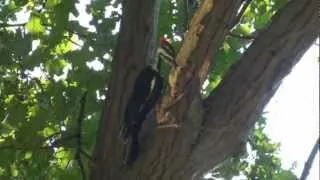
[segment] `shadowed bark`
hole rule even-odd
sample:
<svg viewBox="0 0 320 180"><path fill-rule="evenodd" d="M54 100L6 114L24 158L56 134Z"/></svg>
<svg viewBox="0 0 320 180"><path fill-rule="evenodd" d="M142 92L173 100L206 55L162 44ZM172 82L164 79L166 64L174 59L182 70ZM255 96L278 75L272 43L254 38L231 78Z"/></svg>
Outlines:
<svg viewBox="0 0 320 180"><path fill-rule="evenodd" d="M279 86L283 78L287 75L303 54L316 38L318 25L315 0L292 0L272 18L272 22L266 30L260 33L253 43L237 63L233 65L218 87L204 101L200 96L200 88L213 64L219 48L237 18L237 13L242 1L205 0L191 21L190 28L186 34L184 43L177 57L178 67L170 73L170 92L163 98L157 109L156 116L157 128L144 127L152 129L142 141L142 152L132 168L123 166L123 154L125 147L118 137L120 123L136 76L151 58L154 51L155 31L156 24L154 20L158 13L159 1L143 0L127 1L123 6L123 18L117 47L115 52L110 87L111 99L104 109L104 113L100 126L95 153L95 163L92 173L92 179L188 179L195 178L216 165L227 157L238 152L246 141L247 135L265 106ZM149 122L156 117L152 117Z"/></svg>

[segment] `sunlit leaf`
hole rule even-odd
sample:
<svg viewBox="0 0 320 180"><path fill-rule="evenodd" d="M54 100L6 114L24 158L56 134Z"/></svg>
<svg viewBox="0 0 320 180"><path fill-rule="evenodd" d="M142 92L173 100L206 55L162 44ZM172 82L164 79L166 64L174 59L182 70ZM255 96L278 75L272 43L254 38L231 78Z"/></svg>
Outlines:
<svg viewBox="0 0 320 180"><path fill-rule="evenodd" d="M47 6L50 8L52 8L57 5L62 1L60 0L47 0Z"/></svg>
<svg viewBox="0 0 320 180"><path fill-rule="evenodd" d="M29 151L25 153L25 157L23 158L27 159L30 159L32 156L32 152Z"/></svg>
<svg viewBox="0 0 320 180"><path fill-rule="evenodd" d="M240 24L239 29L242 34L246 35L250 35L253 29L252 28L250 24L248 23L244 24Z"/></svg>
<svg viewBox="0 0 320 180"><path fill-rule="evenodd" d="M257 18L255 22L255 26L257 29L261 29L265 28L265 26L269 23L270 19L270 14L265 14L263 15L262 15L258 17Z"/></svg>
<svg viewBox="0 0 320 180"><path fill-rule="evenodd" d="M26 29L31 33L33 34L42 33L45 31L45 27L42 24L40 17L36 15L32 15L30 20L29 21L26 25Z"/></svg>
<svg viewBox="0 0 320 180"><path fill-rule="evenodd" d="M43 131L43 133L44 137L48 137L55 133L56 131L56 130L50 127L46 127Z"/></svg>

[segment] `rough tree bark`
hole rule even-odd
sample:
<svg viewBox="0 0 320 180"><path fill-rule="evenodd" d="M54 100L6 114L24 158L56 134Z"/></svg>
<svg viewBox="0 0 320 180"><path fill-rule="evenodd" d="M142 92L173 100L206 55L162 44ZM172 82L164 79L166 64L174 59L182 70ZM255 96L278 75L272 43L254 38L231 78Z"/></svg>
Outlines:
<svg viewBox="0 0 320 180"><path fill-rule="evenodd" d="M111 93L111 99L106 105L99 129L96 147L94 154L95 160L92 170L92 179L165 179L188 179L195 178L216 165L227 157L239 151L244 143L247 134L253 126L266 104L280 85L281 81L290 71L317 36L316 28L318 24L316 9L316 0L292 0L272 18L272 22L267 29L260 33L253 43L237 63L233 65L220 84L206 99L200 99L200 88L212 66L219 48L232 27L237 17L238 10L244 1L205 0L191 21L190 28L186 34L184 43L177 57L178 68L171 72L170 79L170 92L164 97L157 108L156 117L158 126L148 133L148 137L142 141L142 153L136 163L131 168L123 166L123 154L125 147L118 136L120 123L123 117L124 110L130 94L135 77L150 59L154 48L155 27L159 0L136 0L123 3L123 18L119 36L119 41L114 56L111 81L109 85Z"/></svg>

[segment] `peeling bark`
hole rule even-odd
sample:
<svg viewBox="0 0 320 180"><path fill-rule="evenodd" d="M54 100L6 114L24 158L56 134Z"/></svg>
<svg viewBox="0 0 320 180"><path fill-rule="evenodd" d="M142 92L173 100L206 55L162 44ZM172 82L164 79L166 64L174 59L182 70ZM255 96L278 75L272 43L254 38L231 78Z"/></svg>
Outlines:
<svg viewBox="0 0 320 180"><path fill-rule="evenodd" d="M170 79L170 91L162 100L157 108L156 117L159 128L144 127L144 134L148 134L142 138L142 152L137 161L132 167L123 167L122 162L124 146L118 137L119 127L132 87L135 77L150 59L154 43L154 10L156 1L145 0L127 1L124 5L124 13L119 38L119 43L116 49L110 86L111 94L110 103L106 105L103 117L101 121L95 154L95 165L92 172L92 179L187 179L196 178L207 170L215 166L225 158L237 152L244 143L248 132L252 127L266 104L280 85L282 79L287 75L316 37L317 17L315 0L292 0L272 18L272 22L267 29L259 34L259 36L236 64L234 64L221 83L206 99L202 100L200 96L200 88L212 66L219 48L229 31L237 16L237 12L243 1L205 0L191 21L190 30L186 33L184 43L177 57L178 68L171 72ZM152 123L153 116L147 120Z"/></svg>

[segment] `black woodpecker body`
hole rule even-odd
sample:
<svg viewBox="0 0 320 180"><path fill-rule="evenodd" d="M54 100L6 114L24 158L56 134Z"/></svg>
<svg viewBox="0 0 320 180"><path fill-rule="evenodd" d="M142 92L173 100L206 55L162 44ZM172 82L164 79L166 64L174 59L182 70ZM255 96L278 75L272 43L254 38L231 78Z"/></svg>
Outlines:
<svg viewBox="0 0 320 180"><path fill-rule="evenodd" d="M128 146L129 146L125 161L126 165L131 165L137 159L139 152L139 133L142 126L143 122L148 114L155 106L157 102L163 94L164 86L164 80L160 73L160 69L162 61L169 63L174 66L176 66L174 59L175 54L173 49L165 38L160 38L160 46L157 51L156 60L153 65L149 65L140 72L135 81L133 91L127 105L125 112L124 119L124 123L122 128L121 133L125 141L128 142Z"/></svg>

